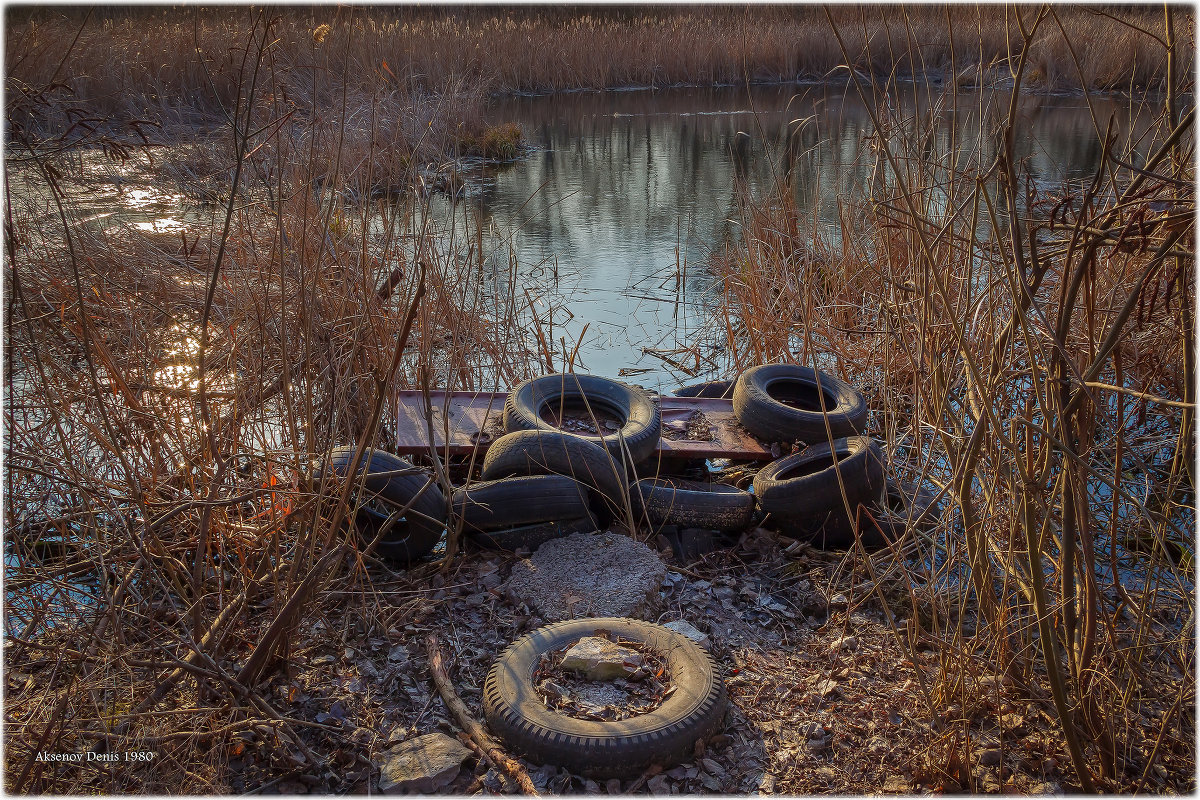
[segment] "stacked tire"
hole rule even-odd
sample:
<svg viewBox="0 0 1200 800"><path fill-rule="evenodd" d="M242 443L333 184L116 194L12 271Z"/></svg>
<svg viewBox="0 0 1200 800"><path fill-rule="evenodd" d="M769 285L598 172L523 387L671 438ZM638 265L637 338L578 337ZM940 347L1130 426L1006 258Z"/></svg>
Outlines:
<svg viewBox="0 0 1200 800"><path fill-rule="evenodd" d="M320 474L344 481L353 477L355 483L350 518L364 547L374 544L374 553L387 560L402 564L409 564L429 554L438 544L446 527L447 509L444 495L431 473L385 451L369 449L364 452L356 468L354 462L355 446L333 448Z"/></svg>
<svg viewBox="0 0 1200 800"><path fill-rule="evenodd" d="M929 495L887 479L885 454L880 444L864 434L868 417L865 399L857 389L831 375L807 367L775 364L752 367L740 376L732 391L733 410L740 424L755 436L773 442L801 443L806 446L798 452L767 464L756 475L753 482L754 497L767 522L785 533L823 547L847 548L859 541L867 548L879 547L902 536L905 526L901 518L913 519L912 510L919 512L916 520L927 523L937 516Z"/></svg>
<svg viewBox="0 0 1200 800"><path fill-rule="evenodd" d="M533 549L552 538L598 529L601 524L626 513L629 469L653 455L661 438L661 413L657 404L646 392L618 381L589 375L560 373L541 376L520 384L509 393L503 411L504 435L491 444L483 460L480 482L456 490L451 504L462 519L466 536L484 546L508 550L524 546ZM593 422L596 434L575 434L562 430L548 420L561 417L570 410ZM602 419L613 429L606 431Z"/></svg>

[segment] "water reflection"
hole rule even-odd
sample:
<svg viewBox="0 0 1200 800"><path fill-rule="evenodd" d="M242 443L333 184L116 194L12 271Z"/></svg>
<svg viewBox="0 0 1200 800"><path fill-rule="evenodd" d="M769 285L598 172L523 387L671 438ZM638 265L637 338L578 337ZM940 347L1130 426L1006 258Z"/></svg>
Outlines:
<svg viewBox="0 0 1200 800"><path fill-rule="evenodd" d="M704 306L713 278L702 266L709 254L737 235L739 183L760 198L779 177L789 179L804 221L835 241L840 231L839 204L865 196L877 174L871 149L872 117L850 88L824 85L729 89L692 88L661 91L572 93L503 99L493 108L493 118L519 121L538 153L491 177L475 201L484 225L513 242L526 284L545 297L569 304L573 317L561 331L569 343L589 324L580 353L583 369L614 377L624 370L650 369L637 379L648 387L671 388L680 375L643 348L675 348L709 321ZM1016 148L1039 184L1047 189L1090 178L1100 154L1092 115L1084 99L1029 95L1017 100L1022 123ZM954 135L960 157L988 163L995 153L997 123L1010 102L1006 92L961 95L955 115L946 114L927 148L944 152ZM907 115L945 101L926 88L914 86L898 107L883 104L882 115ZM1115 115L1118 129L1129 130L1137 109L1108 98L1092 99L1101 128ZM532 270L553 263L553 282Z"/></svg>

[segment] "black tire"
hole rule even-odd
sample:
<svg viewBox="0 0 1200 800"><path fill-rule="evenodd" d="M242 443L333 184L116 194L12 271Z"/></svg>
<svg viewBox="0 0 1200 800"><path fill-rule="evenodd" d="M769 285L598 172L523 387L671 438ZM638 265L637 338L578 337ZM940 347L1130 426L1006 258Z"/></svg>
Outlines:
<svg viewBox="0 0 1200 800"><path fill-rule="evenodd" d="M394 561L408 563L427 555L439 542L445 529L447 507L443 493L437 483L429 480L430 476L407 461L384 451L368 449L360 461L359 474L366 474L356 499L363 507L356 516L356 525L363 540L369 542L383 519L389 514L412 504L402 519L393 526L376 548L376 554ZM326 464L331 474L343 479L349 475L355 446L334 448Z"/></svg>
<svg viewBox="0 0 1200 800"><path fill-rule="evenodd" d="M563 622L539 628L509 646L489 671L483 690L483 710L489 726L509 747L534 762L562 766L575 773L597 778L632 777L641 774L652 762L666 768L692 756L696 740L710 737L721 723L727 704L727 695L709 654L684 636L657 625L630 619L608 617ZM644 643L666 659L674 691L658 709L617 723L577 719L548 710L532 687L532 676L541 655L602 629L615 636Z"/></svg>
<svg viewBox="0 0 1200 800"><path fill-rule="evenodd" d="M555 430L527 430L507 434L499 438L488 448L482 465L481 476L483 480L489 481L516 475L566 475L590 488L619 514L623 508L627 484L625 470L620 460L598 445L581 437Z"/></svg>
<svg viewBox="0 0 1200 800"><path fill-rule="evenodd" d="M599 526L595 518L590 515L575 520L545 522L501 530L472 533L467 536L468 541L486 549L512 552L522 547L534 551L546 542L578 533L591 533L599 530Z"/></svg>
<svg viewBox="0 0 1200 800"><path fill-rule="evenodd" d="M885 491L884 454L879 444L869 437L855 436L809 447L802 452L767 464L754 476L753 487L760 508L780 529L798 536L808 536L824 530L820 543L830 546L845 546L847 537L853 540L853 526L847 516L839 481L839 475L852 511L856 514L859 505L877 509Z"/></svg>
<svg viewBox="0 0 1200 800"><path fill-rule="evenodd" d="M909 525L919 530L931 530L940 524L943 512L935 494L918 484L888 476L886 490L886 510L874 516L883 538L878 542L878 546L899 540L904 534Z"/></svg>
<svg viewBox="0 0 1200 800"><path fill-rule="evenodd" d="M738 531L750 525L755 511L755 497L749 493L725 484L706 483L678 478L663 477L642 479L635 483L630 494L635 513L643 514L652 525L675 525L681 528L701 528L720 531Z"/></svg>
<svg viewBox="0 0 1200 800"><path fill-rule="evenodd" d="M783 364L757 366L748 370L738 379L733 395L733 411L739 423L755 436L768 441L801 441L807 443L828 442L831 433L834 439L860 434L866 427L867 409L865 399L856 389L832 376L806 367ZM830 431L825 430L827 418ZM822 397L825 410L822 414Z"/></svg>
<svg viewBox="0 0 1200 800"><path fill-rule="evenodd" d="M505 403L503 418L505 432L528 430L559 431L541 417L542 412L561 404L583 404L594 413L610 415L620 420L618 432L602 435L584 435L580 437L604 447L615 456L628 452L627 463L635 464L649 458L657 449L661 435L661 412L659 406L644 392L620 382L596 376L568 373L560 373L543 376L524 382L511 391Z"/></svg>
<svg viewBox="0 0 1200 800"><path fill-rule="evenodd" d="M735 381L710 381L693 384L676 389L672 394L676 397L686 397L724 399L732 398Z"/></svg>
<svg viewBox="0 0 1200 800"><path fill-rule="evenodd" d="M454 513L463 519L463 531L469 533L505 529L565 519L574 519L591 515L586 489L572 478L558 475L510 476L499 480L478 482L455 490L451 502Z"/></svg>

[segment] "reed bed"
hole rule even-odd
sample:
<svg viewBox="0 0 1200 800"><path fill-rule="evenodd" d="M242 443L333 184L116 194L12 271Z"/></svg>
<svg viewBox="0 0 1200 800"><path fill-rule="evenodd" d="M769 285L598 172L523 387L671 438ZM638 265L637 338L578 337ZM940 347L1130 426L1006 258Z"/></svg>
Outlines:
<svg viewBox="0 0 1200 800"><path fill-rule="evenodd" d="M229 764L249 737L276 745L275 775L362 767L338 733L286 715L263 677L289 667L297 627L315 609L335 607L380 635L416 616L417 583L454 564L454 530L444 559L398 577L346 532L350 487L332 487L317 467L333 445L387 446L397 388L495 390L540 371L556 357L526 335L540 326L519 288L511 252L488 244L477 226L437 222L420 187L424 167L472 147L505 147L511 132L489 133L482 110L488 91L820 77L842 62L859 67L853 84L882 109L912 63L974 85L1003 74L1044 87L1162 88L1165 106L1152 135L1138 143L1106 139L1104 167L1089 186L1031 187L1001 130L995 152L962 154L928 102L916 117L876 119L879 186L869 205L847 208L840 240L830 241L798 219L789 191L744 207L744 241L720 259L732 369L776 358L821 365L864 384L894 462L936 486L951 508L944 529L848 566L912 586L902 642L936 646L942 666L927 694L939 738L927 768L971 789L969 737L998 712L972 687L998 673L1058 722L1082 789L1168 789L1192 768L1194 673L1190 550L1192 492L1194 247L1189 54L1149 11L1122 11L1146 30L1096 56L1055 43L1114 29L1097 11L980 8L883 15L807 9L550 11L329 9L319 12L137 10L114 15L8 11L9 139L38 190L6 197L6 709L5 780L9 792L228 792ZM69 147L94 143L115 161L185 130L196 146L167 169L207 191L207 224L175 235L96 225L71 206ZM36 759L41 752L157 752L134 768L66 773ZM1117 543L1145 548L1141 582L1125 583L1103 568L1118 557ZM423 461L445 489L467 469L433 451ZM382 603L367 568L395 579L404 602Z"/></svg>
<svg viewBox="0 0 1200 800"><path fill-rule="evenodd" d="M334 583L362 586L367 564L379 564L343 524L355 511L318 468L333 445L391 442L397 389L408 388L495 390L529 376L540 360L521 333L534 325L512 274L511 252L486 245L476 225L437 221L414 159L376 160L375 141L407 138L403 125L429 127L419 104L399 104L386 92L329 110L330 120L300 127L272 123L289 113L268 66L269 28L264 22L248 33L220 147L204 151L225 171L224 196L204 207L208 221L171 234L125 225L101 226L75 210L69 189L76 178L55 143L35 142L17 132L22 192L8 195L6 219L6 615L6 788L16 792L226 792L229 737L264 736L299 764L319 763L298 730L258 688L258 676L288 650L302 609ZM70 777L37 759L38 752L157 753L157 758L114 773L95 768ZM354 185L395 184L388 201L349 200L332 186ZM114 162L131 156L129 148L97 132ZM449 489L448 467L433 453L426 460ZM368 617L375 602L369 590L358 597Z"/></svg>
<svg viewBox="0 0 1200 800"><path fill-rule="evenodd" d="M1194 108L1182 99L1192 90L1191 75L1168 71L1153 127L1140 139L1096 120L1103 162L1091 180L1039 187L1011 149L1019 102L981 116L980 131L953 130L941 112L958 97L896 83L855 80L855 88L873 110L874 187L862 202L844 204L841 231L826 230L798 215L791 184L742 204L743 238L714 259L724 292L723 315L733 370L774 359L817 366L863 387L896 472L941 494L948 510L939 532L911 535L889 551L852 563L878 585L899 578L911 589L887 600L906 647L936 649L941 667L925 694L939 738L919 769L954 790L980 790L976 742L997 731L1018 750L1030 744L1016 697L1048 713L1069 756L1076 785L1086 791L1194 790L1195 602ZM1023 8L1012 75L1019 85L1041 60L1039 31L1062 20L1053 9ZM905 93L918 96L911 116L895 115Z"/></svg>
<svg viewBox="0 0 1200 800"><path fill-rule="evenodd" d="M487 93L815 79L845 76L844 64L871 76L903 75L988 84L1008 80L1003 67L1021 40L1016 18L1010 7L984 5L969 7L913 6L900 15L894 7L839 7L830 11L842 32L844 51L830 37L822 10L807 6L597 8L581 11L538 8L407 8L331 7L315 10L271 9L274 39L263 63L276 83L278 101L307 122L362 95L459 95L463 85ZM33 134L72 129L79 135L94 125L118 126L128 138L177 136L180 129L218 127L237 92L241 45L259 13L254 10L144 8L116 10L8 9L6 24L6 69L12 122ZM1027 88L1131 91L1162 87L1163 50L1135 27L1163 37L1162 9L1148 7L1057 9L1063 25L1038 31L1038 51L1022 79ZM1191 49L1177 52L1181 74L1190 70ZM69 59L59 58L69 44Z"/></svg>

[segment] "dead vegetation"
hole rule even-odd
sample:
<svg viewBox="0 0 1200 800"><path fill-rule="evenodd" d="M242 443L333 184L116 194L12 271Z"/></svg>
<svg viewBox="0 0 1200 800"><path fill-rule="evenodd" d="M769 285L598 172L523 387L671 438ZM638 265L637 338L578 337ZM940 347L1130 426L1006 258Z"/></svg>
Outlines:
<svg viewBox="0 0 1200 800"><path fill-rule="evenodd" d="M363 552L339 524L354 508L313 470L333 444L388 445L393 392L401 387L489 390L512 386L553 361L504 253L488 251L476 228L441 228L418 191L421 165L466 142L452 122L491 89L577 85L736 79L744 53L719 58L699 40L708 23L684 10L669 19L696 38L674 66L644 71L659 25L613 15L566 22L429 15L385 24L359 9L332 10L329 22L301 15L171 18L154 9L127 22L9 19L10 130L42 192L6 199L5 787L11 792L366 791L374 758L389 742L451 721L427 680L422 637L434 632L453 656L453 680L475 712L485 671L502 647L540 622L501 597L511 558L457 555L453 526L444 561L400 573ZM1009 26L1013 76L1043 84L1055 62L1058 85L1164 87L1159 122L1140 142L1109 135L1098 120L1104 165L1089 185L1031 186L1006 142L1016 117L1003 114L996 150L967 154L937 135L936 102L911 119L876 117L879 187L868 208L849 208L838 245L805 228L786 192L744 211L744 240L722 262L732 369L780 357L832 369L865 388L894 464L936 488L948 510L940 528L878 553L821 554L755 530L730 551L673 571L663 591L673 613L707 627L736 706L726 732L693 762L634 783L601 786L549 767L532 775L540 790L749 792L1049 790L1194 791L1193 411L1194 147L1186 55L1183 30L1122 28L1138 66L1064 61L1055 32L1104 19L1091 10L969 10L992 34L955 23L955 63L987 82L998 20ZM73 213L59 151L86 140L123 159L147 109L163 127L212 125L192 171L198 183L219 178L205 223L176 236L98 227ZM847 48L828 57L877 71L898 61L838 10L833 21ZM548 36L553 25L566 58L628 60L621 74L573 62L518 67L514 55ZM37 761L38 752L155 753L151 762L70 766ZM434 66L470 63L456 18L488 43L471 84ZM936 38L924 11L892 16L895 42ZM345 202L345 188L395 187L402 203ZM425 463L445 488L470 468L431 453ZM901 84L857 78L855 86L879 109ZM753 77L824 69L758 58ZM123 64L112 73L57 71L65 51L75 64ZM135 56L120 62L104 49L120 33ZM481 769L479 788L503 790L501 777ZM403 48L424 38L428 62ZM201 91L211 105L174 101Z"/></svg>
<svg viewBox="0 0 1200 800"><path fill-rule="evenodd" d="M1043 187L1030 180L1011 144L1019 118L1015 96L994 129L944 131L938 103L955 104L954 94L937 99L925 88L854 81L873 111L876 183L866 204L846 204L839 239L799 220L790 185L744 208L744 238L721 258L728 343L738 368L778 359L830 369L864 387L892 458L941 491L954 511L955 523L935 537L908 540L924 581L954 580L926 615L912 615L903 636L936 641L940 669L927 688L927 714L948 720L929 765L954 790L978 791L979 737L988 728L1010 734L1011 705L981 703L979 675L1001 674L1016 693L1051 714L1067 747L1075 785L1087 791L1128 791L1156 786L1188 791L1176 780L1192 772L1194 685L1194 323L1194 110L1181 99L1192 90L1187 75L1168 71L1168 88L1151 129L1139 138L1096 120L1104 161L1090 182ZM1054 8L1018 12L1022 33L1011 73L1019 86L1039 59L1039 31L1064 24ZM917 95L916 115L898 118L887 99L905 90ZM996 144L963 155L959 139Z"/></svg>

